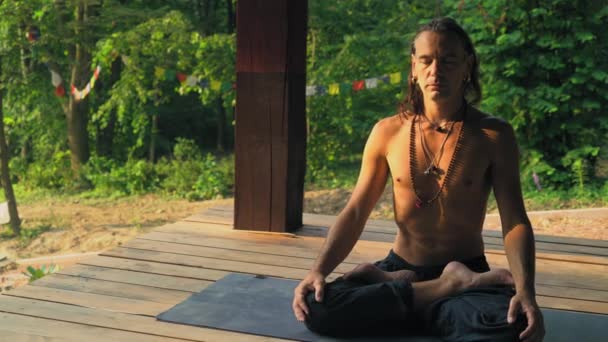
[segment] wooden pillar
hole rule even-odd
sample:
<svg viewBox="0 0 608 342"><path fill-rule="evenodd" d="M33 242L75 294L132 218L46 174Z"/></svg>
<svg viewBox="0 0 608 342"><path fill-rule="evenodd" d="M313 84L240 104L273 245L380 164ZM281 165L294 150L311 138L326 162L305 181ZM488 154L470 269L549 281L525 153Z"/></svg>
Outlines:
<svg viewBox="0 0 608 342"><path fill-rule="evenodd" d="M281 232L292 230L302 226L303 187L305 171L306 135L305 104L306 39L307 23L307 0L238 0L237 5L237 92L235 142L235 229Z"/></svg>

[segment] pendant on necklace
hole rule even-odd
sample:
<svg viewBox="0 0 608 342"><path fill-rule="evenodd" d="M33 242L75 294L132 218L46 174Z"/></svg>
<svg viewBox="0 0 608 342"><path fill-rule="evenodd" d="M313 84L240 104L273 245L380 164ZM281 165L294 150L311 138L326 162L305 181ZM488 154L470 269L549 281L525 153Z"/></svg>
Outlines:
<svg viewBox="0 0 608 342"><path fill-rule="evenodd" d="M437 173L437 169L434 165L430 165L424 172L425 176L426 175L436 174Z"/></svg>
<svg viewBox="0 0 608 342"><path fill-rule="evenodd" d="M415 204L416 208L420 209L423 205L423 203L420 199L416 199Z"/></svg>

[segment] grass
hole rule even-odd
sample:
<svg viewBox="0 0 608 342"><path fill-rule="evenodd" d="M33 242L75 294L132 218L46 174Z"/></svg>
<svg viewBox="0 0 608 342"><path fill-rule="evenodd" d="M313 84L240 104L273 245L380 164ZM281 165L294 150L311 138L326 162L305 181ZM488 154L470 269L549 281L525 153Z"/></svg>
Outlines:
<svg viewBox="0 0 608 342"><path fill-rule="evenodd" d="M15 196L18 204L28 204L44 202L66 202L79 203L87 205L100 205L121 203L131 201L136 201L141 195L120 195L114 194L102 196L94 190L76 191L70 191L46 189L36 188L38 189L26 189L20 184L15 184L14 187ZM5 201L4 193L0 191L0 201ZM164 196L160 192L159 195Z"/></svg>
<svg viewBox="0 0 608 342"><path fill-rule="evenodd" d="M23 248L27 246L40 235L53 229L52 225L46 224L40 224L36 226L28 229L27 225L23 225L18 237L14 232L8 228L6 228L0 231L0 240L9 240L17 238L18 240L18 247Z"/></svg>
<svg viewBox="0 0 608 342"><path fill-rule="evenodd" d="M608 181L603 186L599 184L587 186L583 188L575 187L569 190L560 190L544 189L540 192L535 189L525 190L523 194L527 210L547 210L590 207L608 207ZM15 184L14 189L18 204L69 202L95 206L114 205L121 203L137 200L141 195L100 194L94 190L76 191L65 191L45 189L27 189L20 184ZM352 190L356 184L360 165L360 161L345 161L340 166L314 173L309 171L306 176L305 185L305 191L309 191L329 189L341 189ZM496 202L494 196L490 196L488 203L488 212L496 211ZM157 194L163 198L176 199L171 195L158 190ZM0 200L4 200L4 194L0 191ZM39 228L33 227L34 230Z"/></svg>

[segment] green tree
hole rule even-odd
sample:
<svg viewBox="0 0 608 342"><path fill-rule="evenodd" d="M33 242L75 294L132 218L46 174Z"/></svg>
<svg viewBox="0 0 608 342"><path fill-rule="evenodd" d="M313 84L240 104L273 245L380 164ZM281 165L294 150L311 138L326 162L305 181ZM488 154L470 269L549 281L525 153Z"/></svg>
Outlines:
<svg viewBox="0 0 608 342"><path fill-rule="evenodd" d="M4 94L4 87L6 76L3 71L5 58L2 57L6 55L11 55L11 53L18 45L14 43L14 35L16 31L11 29L9 21L0 24L0 178L4 192L5 197L7 202L10 219L9 224L15 235L19 236L21 227L21 220L18 213L17 204L11 180L9 163L10 155L8 148L5 132L4 117L4 106L3 102ZM15 5L11 4L7 1L0 1L0 15L12 11L10 10L18 11ZM7 58L6 61L15 61L15 59Z"/></svg>
<svg viewBox="0 0 608 342"><path fill-rule="evenodd" d="M481 57L484 94L483 108L510 121L518 133L528 168L525 173L537 172L546 184L558 187L567 187L592 179L592 171L600 148L606 148L605 139L608 134L608 120L601 109L608 106L608 38L605 28L608 23L608 5L600 2L551 0L538 3L526 1L452 1L449 10L469 30ZM531 178L527 178L524 183L531 184Z"/></svg>
<svg viewBox="0 0 608 342"><path fill-rule="evenodd" d="M309 122L307 151L308 181L313 181L327 176L331 178L336 169L358 162L365 141L374 123L383 117L395 114L405 91L404 84L388 84L381 82L378 88L357 92L351 90L352 81L398 72L406 72L409 67L409 42L421 19L431 17L436 10L436 3L417 1L407 2L394 0L384 1L361 0L351 1L330 1L310 0L309 5L309 18L307 84L326 85L339 82L341 90L338 96L314 96L307 99L307 117Z"/></svg>

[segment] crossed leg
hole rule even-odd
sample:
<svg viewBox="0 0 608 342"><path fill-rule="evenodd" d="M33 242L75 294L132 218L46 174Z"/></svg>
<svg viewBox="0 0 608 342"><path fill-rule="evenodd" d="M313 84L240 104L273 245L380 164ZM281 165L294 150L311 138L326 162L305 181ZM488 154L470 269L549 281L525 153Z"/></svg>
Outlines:
<svg viewBox="0 0 608 342"><path fill-rule="evenodd" d="M509 285L514 283L510 272L505 269L497 269L481 273L473 272L463 264L459 262L454 261L447 264L439 278L427 281L417 282L417 277L414 271L408 270L402 270L390 272L384 271L375 265L367 263L361 264L355 267L352 271L348 272L343 276L345 280L362 280L369 284L394 281L406 281L411 282L415 294L413 302L415 310L423 309L431 303L439 299L467 289L478 288L499 284L504 285Z"/></svg>
<svg viewBox="0 0 608 342"><path fill-rule="evenodd" d="M345 336L376 334L392 330L397 330L410 324L413 317L412 313L423 310L432 303L442 298L448 297L466 289L479 288L497 284L512 284L511 273L503 269L479 273L473 272L460 262L451 262L444 269L439 278L427 281L411 282L415 277L408 271L385 272L370 264L360 265L341 279L326 285L323 303L315 302L314 293L309 293L306 299L310 310L306 323L309 329L324 335Z"/></svg>

